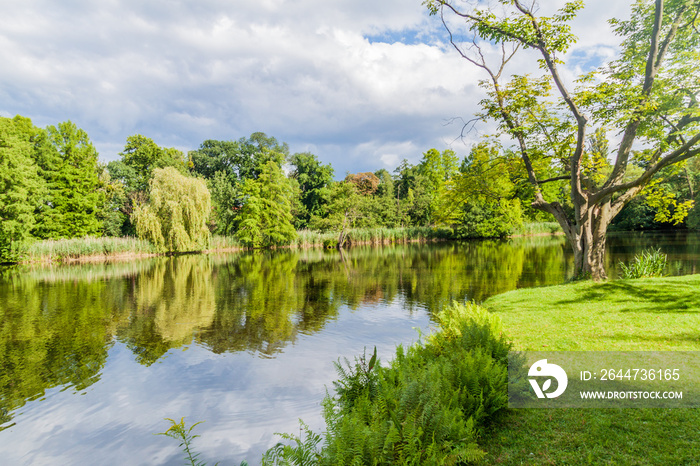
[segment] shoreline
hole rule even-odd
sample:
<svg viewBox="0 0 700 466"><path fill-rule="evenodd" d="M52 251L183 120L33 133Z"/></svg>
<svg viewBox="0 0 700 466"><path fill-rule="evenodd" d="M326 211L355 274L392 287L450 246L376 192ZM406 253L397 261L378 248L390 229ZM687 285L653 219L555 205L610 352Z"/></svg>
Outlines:
<svg viewBox="0 0 700 466"><path fill-rule="evenodd" d="M122 262L155 257L175 256L193 254L210 254L233 253L245 251L265 250L306 249L339 249L335 247L324 247L322 243L309 243L275 246L268 248L253 248L241 246L229 246L207 249L199 251L158 253L152 252L127 252L87 254L45 255L2 265L27 265L38 264L43 265L105 263ZM455 239L443 238L411 238L409 239L378 239L349 241L346 249L356 246L382 246L396 244L421 243L432 243L450 241L464 241ZM501 239L555 236L564 236L562 231L556 232L541 232L510 235ZM472 240L487 240L495 238L473 238Z"/></svg>

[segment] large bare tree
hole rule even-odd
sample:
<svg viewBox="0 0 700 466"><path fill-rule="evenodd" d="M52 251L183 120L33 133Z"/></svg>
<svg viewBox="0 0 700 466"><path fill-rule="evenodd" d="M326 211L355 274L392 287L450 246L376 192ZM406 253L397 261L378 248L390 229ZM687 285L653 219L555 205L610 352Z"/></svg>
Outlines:
<svg viewBox="0 0 700 466"><path fill-rule="evenodd" d="M561 225L574 251L576 274L599 280L607 277L604 267L606 232L611 221L628 202L669 168L700 153L700 109L697 102L700 89L700 0L639 0L632 5L631 17L628 21L609 20L615 31L622 39L620 56L594 72L579 77L573 90L561 75L562 59L576 38L570 31L569 23L583 6L581 1L569 2L550 16L538 16L539 6L534 2L527 4L521 0L425 0L425 5L442 19L452 44L463 57L485 72L488 97L481 102L484 111L481 116L495 120L499 126L499 133L510 137L521 159L534 192L533 207L552 214ZM605 170L596 169L589 146L596 130L616 134L619 141ZM505 70L518 54L527 53L534 50L545 75L537 78L507 74ZM543 184L568 180L570 204L566 205L544 194ZM498 48L500 60L489 63L489 52Z"/></svg>

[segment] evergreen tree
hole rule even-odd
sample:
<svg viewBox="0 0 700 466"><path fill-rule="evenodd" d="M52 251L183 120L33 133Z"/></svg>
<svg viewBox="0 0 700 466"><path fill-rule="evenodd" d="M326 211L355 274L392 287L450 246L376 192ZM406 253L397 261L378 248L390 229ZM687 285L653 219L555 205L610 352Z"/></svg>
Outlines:
<svg viewBox="0 0 700 466"><path fill-rule="evenodd" d="M236 237L244 244L254 247L266 247L288 243L295 238L296 232L292 224L292 203L297 194L294 183L284 175L279 165L273 161L269 161L263 166L260 174L257 179L249 179L245 181L241 189L245 200L240 212L240 224Z"/></svg>
<svg viewBox="0 0 700 466"><path fill-rule="evenodd" d="M0 262L16 260L17 246L30 237L29 233L36 223L34 212L44 188L45 184L39 175L36 165L32 157L33 147L33 140L40 130L32 125L29 119L18 116L12 119L0 117Z"/></svg>
<svg viewBox="0 0 700 466"><path fill-rule="evenodd" d="M58 124L58 127L49 126L44 137L39 143L36 155L40 173L47 183L47 195L38 212L38 222L33 233L40 238L68 238L99 234L101 226L97 216L104 203L104 194L98 189L101 185L98 175L98 155L86 132L79 128L73 123L69 121Z"/></svg>

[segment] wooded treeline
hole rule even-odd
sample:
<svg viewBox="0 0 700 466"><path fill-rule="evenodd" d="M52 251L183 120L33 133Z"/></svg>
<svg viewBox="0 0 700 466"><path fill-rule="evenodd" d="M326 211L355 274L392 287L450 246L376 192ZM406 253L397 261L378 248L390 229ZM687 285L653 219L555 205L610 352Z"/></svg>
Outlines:
<svg viewBox="0 0 700 466"><path fill-rule="evenodd" d="M206 249L210 233L235 237L245 246L264 247L289 243L301 228L337 232L342 243L344 231L354 228L428 226L445 225L453 238L503 237L524 221L549 221L552 217L529 206L534 193L520 158L493 140L484 140L462 158L452 150L427 149L416 166L405 160L393 170L348 174L338 182L333 168L310 153L290 153L288 145L262 133L230 141L207 140L186 155L178 149L161 147L145 135L129 136L118 160L102 164L86 132L69 121L45 128L36 128L28 117L0 118L0 258L12 261L22 244L35 239L53 239L89 236L138 236L147 239L162 251L186 251ZM700 211L692 206L700 179L700 163L692 158L649 189L650 195L633 200L617 218L616 227L627 229L657 228L670 222L695 228L700 224ZM591 136L582 162L590 179L610 171L607 140L601 131ZM546 195L571 209L566 181L545 184ZM688 208L691 215L682 220Z"/></svg>

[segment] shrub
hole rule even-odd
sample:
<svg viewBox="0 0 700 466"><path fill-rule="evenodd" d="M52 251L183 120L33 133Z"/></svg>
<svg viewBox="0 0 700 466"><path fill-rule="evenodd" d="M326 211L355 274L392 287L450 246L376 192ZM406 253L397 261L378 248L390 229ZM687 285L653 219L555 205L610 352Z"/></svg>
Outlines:
<svg viewBox="0 0 700 466"><path fill-rule="evenodd" d="M285 439L295 441L297 446L286 455L280 444L266 453L265 464L287 464L292 458L301 456L304 444L310 449L302 456L319 458L314 464L342 465L347 464L452 464L480 459L486 454L478 448L477 439L483 428L496 412L507 406L507 354L512 345L501 336L500 319L474 304L454 304L444 309L437 317L442 330L429 336L426 343L414 345L406 350L399 345L394 359L387 368L377 362L376 353L367 361L366 355L356 359L354 366L346 361L347 369L337 364L340 379L334 383L335 396L327 395L323 403L327 429L321 451L317 450L318 441L310 442L286 434Z"/></svg>
<svg viewBox="0 0 700 466"><path fill-rule="evenodd" d="M621 261L619 265L621 269L621 277L625 279L630 279L652 277L661 277L666 266L667 260L667 255L662 253L660 249L648 249L635 256L635 257L628 266Z"/></svg>

